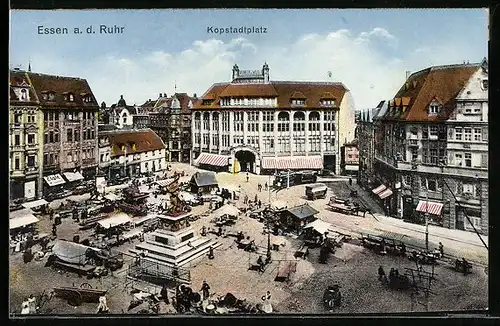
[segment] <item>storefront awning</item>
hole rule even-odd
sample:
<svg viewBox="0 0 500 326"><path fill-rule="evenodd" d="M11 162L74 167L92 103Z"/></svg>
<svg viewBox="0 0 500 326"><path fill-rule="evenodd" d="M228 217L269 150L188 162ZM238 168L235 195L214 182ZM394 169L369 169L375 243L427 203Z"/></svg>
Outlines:
<svg viewBox="0 0 500 326"><path fill-rule="evenodd" d="M38 222L39 220L38 218L34 216L31 210L25 209L27 210L18 211L15 215L11 213L11 217L9 220L9 229L11 230L27 226Z"/></svg>
<svg viewBox="0 0 500 326"><path fill-rule="evenodd" d="M264 157L262 160L262 169L275 169L279 170L298 169L323 169L323 156L294 156L292 157Z"/></svg>
<svg viewBox="0 0 500 326"><path fill-rule="evenodd" d="M382 192L388 188L386 186L382 184L383 185L378 186L378 187L373 189L372 191L373 193L378 195Z"/></svg>
<svg viewBox="0 0 500 326"><path fill-rule="evenodd" d="M83 180L84 178L80 172L65 172L63 173L64 177L69 181L67 182L73 182Z"/></svg>
<svg viewBox="0 0 500 326"><path fill-rule="evenodd" d="M229 165L229 156L213 154L209 153L201 153L199 157L196 160L196 165L205 164L205 165L220 166L225 166Z"/></svg>
<svg viewBox="0 0 500 326"><path fill-rule="evenodd" d="M329 230L332 226L331 224L323 221L319 219L316 220L308 224L303 228L305 229L312 228L319 233L322 234L329 231Z"/></svg>
<svg viewBox="0 0 500 326"><path fill-rule="evenodd" d="M42 199L33 201L29 202L26 202L22 204L23 207L28 208L34 208L42 206L48 204L48 203L45 199Z"/></svg>
<svg viewBox="0 0 500 326"><path fill-rule="evenodd" d="M382 199L384 199L392 195L393 193L391 189L388 188L378 194L378 196Z"/></svg>
<svg viewBox="0 0 500 326"><path fill-rule="evenodd" d="M115 227L121 225L131 222L132 220L128 215L124 214L119 214L112 217L99 221L98 222L99 225L107 229L111 227Z"/></svg>
<svg viewBox="0 0 500 326"><path fill-rule="evenodd" d="M433 215L441 215L442 207L443 209L443 205L444 204L435 202L429 201L424 201L420 200L416 208L416 211L426 213Z"/></svg>
<svg viewBox="0 0 500 326"><path fill-rule="evenodd" d="M55 186L65 184L66 182L60 174L55 174L53 175L45 176L44 179L50 187Z"/></svg>

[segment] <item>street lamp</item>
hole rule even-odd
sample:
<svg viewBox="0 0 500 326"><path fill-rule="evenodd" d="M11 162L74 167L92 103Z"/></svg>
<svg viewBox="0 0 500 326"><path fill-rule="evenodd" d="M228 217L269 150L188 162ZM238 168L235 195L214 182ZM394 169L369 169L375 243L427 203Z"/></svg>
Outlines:
<svg viewBox="0 0 500 326"><path fill-rule="evenodd" d="M425 221L425 228L426 226L425 233L425 239L426 249L428 252L429 248L429 226L428 211L428 207L429 203L428 198L428 191L427 189L426 196L426 202Z"/></svg>

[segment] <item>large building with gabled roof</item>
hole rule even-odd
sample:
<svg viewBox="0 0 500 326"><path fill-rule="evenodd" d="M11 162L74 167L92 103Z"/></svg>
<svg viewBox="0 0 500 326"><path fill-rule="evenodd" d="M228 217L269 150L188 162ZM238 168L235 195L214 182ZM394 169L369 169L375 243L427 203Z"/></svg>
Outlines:
<svg viewBox="0 0 500 326"><path fill-rule="evenodd" d="M10 114L9 118L11 143L10 154L11 158L10 175L10 199L32 199L36 197L41 197L56 187L71 181L62 177L66 172L73 174L77 173L80 179L90 179L96 174L97 164L97 115L99 106L87 81L81 78L42 74L29 71L13 70L10 74Z"/></svg>
<svg viewBox="0 0 500 326"><path fill-rule="evenodd" d="M392 99L386 102L389 104L374 117L375 132L374 139L375 157L373 177L369 181L386 209L387 214L422 223L427 218L432 223L451 228L488 232L488 64L485 58L481 63L438 66L430 67L410 75Z"/></svg>
<svg viewBox="0 0 500 326"><path fill-rule="evenodd" d="M354 105L350 91L341 83L327 82L277 81L269 80L269 66L265 63L261 70L240 70L236 64L233 68L232 82L214 83L192 107L192 163L198 166L231 172L246 171L257 174L272 173L278 170L314 170L329 169L340 174L340 147L354 138L355 123L354 118Z"/></svg>

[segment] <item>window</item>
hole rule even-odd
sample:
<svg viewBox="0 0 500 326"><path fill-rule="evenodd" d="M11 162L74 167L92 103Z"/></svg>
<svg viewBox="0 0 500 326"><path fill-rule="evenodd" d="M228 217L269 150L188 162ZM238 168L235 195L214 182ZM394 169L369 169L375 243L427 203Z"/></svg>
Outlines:
<svg viewBox="0 0 500 326"><path fill-rule="evenodd" d="M33 115L29 114L27 118L28 118L28 123L35 123L35 115Z"/></svg>
<svg viewBox="0 0 500 326"><path fill-rule="evenodd" d="M28 144L33 145L35 142L35 134L28 134L27 138Z"/></svg>
<svg viewBox="0 0 500 326"><path fill-rule="evenodd" d="M483 90L487 90L488 88L488 81L487 79L483 79L481 83Z"/></svg>
<svg viewBox="0 0 500 326"><path fill-rule="evenodd" d="M472 195L475 194L475 185L473 184L463 184L463 193L467 193Z"/></svg>
<svg viewBox="0 0 500 326"><path fill-rule="evenodd" d="M48 94L48 100L50 101L54 101L55 99L55 93L52 93L52 92Z"/></svg>
<svg viewBox="0 0 500 326"><path fill-rule="evenodd" d="M430 126L430 134L431 138L437 137L438 135L438 126Z"/></svg>
<svg viewBox="0 0 500 326"><path fill-rule="evenodd" d="M73 131L72 129L68 129L67 132L67 140L68 142L72 142L73 140Z"/></svg>
<svg viewBox="0 0 500 326"><path fill-rule="evenodd" d="M481 154L481 167L484 168L488 168L488 154Z"/></svg>
<svg viewBox="0 0 500 326"><path fill-rule="evenodd" d="M79 142L80 140L80 132L77 130L75 130L74 136L74 140L75 142Z"/></svg>
<svg viewBox="0 0 500 326"><path fill-rule="evenodd" d="M71 153L68 153L67 156L67 163L71 163L73 161L73 157Z"/></svg>
<svg viewBox="0 0 500 326"><path fill-rule="evenodd" d="M474 128L474 141L479 141L477 142L481 141L482 131L482 129L480 128Z"/></svg>
<svg viewBox="0 0 500 326"><path fill-rule="evenodd" d="M16 146L20 146L20 135L14 135L14 145Z"/></svg>
<svg viewBox="0 0 500 326"><path fill-rule="evenodd" d="M429 152L430 152L430 163L433 164L438 164L438 150L436 149L431 148Z"/></svg>
<svg viewBox="0 0 500 326"><path fill-rule="evenodd" d="M463 164L463 155L460 153L456 153L455 156L455 162L457 166L462 166Z"/></svg>
<svg viewBox="0 0 500 326"><path fill-rule="evenodd" d="M424 126L422 130L422 139L428 139L429 137L429 131L428 127Z"/></svg>
<svg viewBox="0 0 500 326"><path fill-rule="evenodd" d="M437 184L436 180L431 180L427 179L427 189L430 191L437 191Z"/></svg>
<svg viewBox="0 0 500 326"><path fill-rule="evenodd" d="M35 156L33 155L29 155L27 158L27 167L30 168L35 167Z"/></svg>
<svg viewBox="0 0 500 326"><path fill-rule="evenodd" d="M471 153L465 153L465 166L467 167L471 167L472 165L472 157Z"/></svg>
<svg viewBox="0 0 500 326"><path fill-rule="evenodd" d="M20 113L15 113L14 116L14 123L18 124L22 123L22 114Z"/></svg>
<svg viewBox="0 0 500 326"><path fill-rule="evenodd" d="M439 112L439 105L437 104L431 104L429 108L429 114L434 115L434 114L438 114Z"/></svg>
<svg viewBox="0 0 500 326"><path fill-rule="evenodd" d="M458 140L462 140L462 128L460 127L456 127L455 130L455 139Z"/></svg>
<svg viewBox="0 0 500 326"><path fill-rule="evenodd" d="M21 100L27 100L27 90L25 89L21 89Z"/></svg>
<svg viewBox="0 0 500 326"><path fill-rule="evenodd" d="M14 161L14 168L15 170L19 170L20 168L20 160L17 156Z"/></svg>
<svg viewBox="0 0 500 326"><path fill-rule="evenodd" d="M472 139L472 129L470 128L464 128L464 140L467 141L471 141Z"/></svg>
<svg viewBox="0 0 500 326"><path fill-rule="evenodd" d="M43 164L44 166L49 164L49 154L47 154L45 153L43 157Z"/></svg>
<svg viewBox="0 0 500 326"><path fill-rule="evenodd" d="M418 148L414 147L413 147L411 148L410 149L411 161L416 161L418 157Z"/></svg>

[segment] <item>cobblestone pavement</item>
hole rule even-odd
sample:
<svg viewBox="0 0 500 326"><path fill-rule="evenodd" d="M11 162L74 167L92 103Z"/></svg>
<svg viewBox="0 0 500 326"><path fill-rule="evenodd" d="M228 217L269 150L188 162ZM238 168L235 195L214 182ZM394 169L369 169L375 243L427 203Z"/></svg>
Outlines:
<svg viewBox="0 0 500 326"><path fill-rule="evenodd" d="M233 236L219 237L208 234L222 245L215 250L215 258L211 260L204 256L190 263L193 290L199 290L204 279L208 281L214 296L221 296L231 291L236 297L255 303L260 302L260 297L268 290L272 293L271 303L278 313L326 313L320 301L325 287L335 281L342 285L343 303L335 312L345 313L393 312L438 310L486 309L487 305L488 276L481 267L474 267L473 274L465 276L454 271L445 262L435 267L436 278L430 288L435 294L430 296L429 305L423 296L414 301L409 293L390 290L377 280L377 268L381 264L387 272L393 266L404 272L404 267L415 268L415 264L402 257L379 256L355 243L346 243L330 257L328 264L318 264L319 249L312 249L308 260L295 259L293 255L302 242L292 237L270 236L271 243L280 245L278 251L272 251L272 262L262 274L248 269L249 265L256 261L258 253L249 253L237 248ZM10 260L10 295L11 311L19 311L22 300L32 293L39 294L44 290L48 291L54 286L72 285L87 282L96 288L108 289L108 305L113 313L126 312L130 299L130 282L126 281L126 266L121 270L99 280L88 280L44 266L44 260L23 264L21 254L13 254ZM292 206L307 202L320 211L318 217L333 224L338 230L358 236L360 232L398 232L415 239L425 239L418 227L402 221L378 216L378 221L372 217L349 216L325 210L327 199L308 201L304 196L304 185L296 186L276 192L258 192L257 184L269 182L269 177L252 175L247 183L245 174L218 173L217 178L221 187L237 187L241 185L242 193L253 199L256 195L264 203L283 201ZM470 233L431 227L429 241L434 244L442 240L446 252L456 251L457 255L479 259L487 259L487 254ZM268 238L262 223L242 214L235 225L226 229L227 234L242 231L256 242L260 254L265 254ZM94 313L98 304L84 304L75 308L63 300L55 298L47 304L46 311L52 313ZM297 270L288 282L273 281L280 265L291 259L297 262ZM208 210L208 205L194 207L193 214L200 214L200 219L191 224L198 230L203 226L213 228L211 221L213 215ZM70 219L64 219L58 230L60 237L71 238L76 226ZM172 171L183 170L191 174L197 169L186 165L173 163ZM171 306L162 304L160 312L165 313L174 311ZM130 243L115 249L125 252L136 243ZM234 203L236 207L244 205L241 199ZM136 286L146 286L146 283L137 283ZM331 190L326 198L333 195Z"/></svg>

